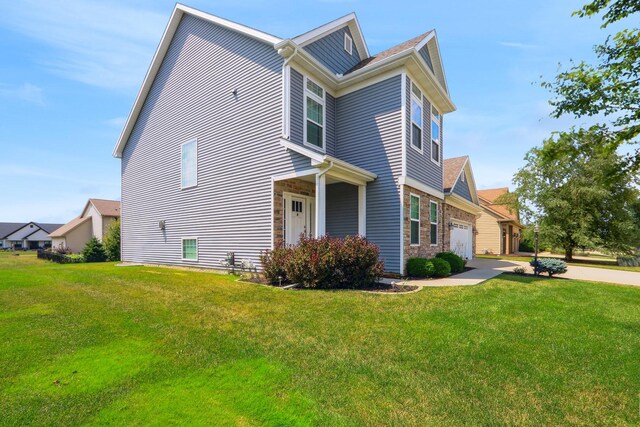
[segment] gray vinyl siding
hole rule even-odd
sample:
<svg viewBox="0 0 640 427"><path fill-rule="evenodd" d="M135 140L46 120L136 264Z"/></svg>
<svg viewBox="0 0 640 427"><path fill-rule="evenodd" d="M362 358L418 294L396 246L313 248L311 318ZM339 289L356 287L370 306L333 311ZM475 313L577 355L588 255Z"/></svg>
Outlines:
<svg viewBox="0 0 640 427"><path fill-rule="evenodd" d="M290 130L290 141L303 146L305 120L303 103L305 102L303 85L304 81L303 75L294 69L291 69L290 80L290 101L291 105ZM325 93L325 107L326 113L325 124L326 128L325 132L326 142L325 141L326 154L335 155L335 107L335 99L329 93ZM311 145L305 145L305 147L321 152L321 150Z"/></svg>
<svg viewBox="0 0 640 427"><path fill-rule="evenodd" d="M431 160L431 105L423 94L423 116L422 153L413 148L411 144L411 81L407 76L406 95L406 124L407 146L406 150L407 158L407 167L406 172L408 176L439 191L443 191L442 156L443 149L442 136L442 123L440 123L441 138L440 151L440 164L438 165Z"/></svg>
<svg viewBox="0 0 640 427"><path fill-rule="evenodd" d="M358 187L345 183L337 183L326 186L326 230L329 235L335 237L344 237L348 235L358 235Z"/></svg>
<svg viewBox="0 0 640 427"><path fill-rule="evenodd" d="M288 152L278 143L281 132L281 74L282 60L271 46L186 14L177 30L144 104L122 156L122 256L124 261L217 267L227 252L235 250L237 259L250 259L257 263L260 251L271 247L272 209L271 176L309 167L309 160L295 153ZM194 188L180 190L181 144L193 138L198 138L198 185ZM181 237L198 237L199 261L181 261ZM161 219L166 222L166 230L160 230L158 223ZM231 94L237 88L237 98Z"/></svg>
<svg viewBox="0 0 640 427"><path fill-rule="evenodd" d="M428 45L424 45L418 52L427 64L433 73L434 71L432 60L428 50Z"/></svg>
<svg viewBox="0 0 640 427"><path fill-rule="evenodd" d="M469 187L465 179L465 182L458 180L453 189L452 192L453 193L458 195L473 203L473 201Z"/></svg>
<svg viewBox="0 0 640 427"><path fill-rule="evenodd" d="M315 41L303 48L335 74L344 74L356 65L361 62L361 57L356 47L355 42L353 42L351 55L344 50L344 34L346 33L353 39L353 37L348 27L344 27L335 31L320 39Z"/></svg>
<svg viewBox="0 0 640 427"><path fill-rule="evenodd" d="M395 76L336 99L336 112L337 157L377 174L377 179L367 185L367 222L366 226L367 238L380 247L381 257L385 263L385 271L401 272L400 259L400 194L396 179L400 176L402 165L401 76Z"/></svg>

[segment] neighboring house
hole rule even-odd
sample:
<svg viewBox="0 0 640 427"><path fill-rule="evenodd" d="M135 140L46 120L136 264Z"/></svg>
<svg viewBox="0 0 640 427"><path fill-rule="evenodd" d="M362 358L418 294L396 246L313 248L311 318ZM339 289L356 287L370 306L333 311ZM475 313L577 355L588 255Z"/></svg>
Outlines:
<svg viewBox="0 0 640 427"><path fill-rule="evenodd" d="M80 216L57 229L50 234L53 248L65 248L75 253L82 250L91 237L95 237L101 240L110 223L120 217L120 201L96 199L89 199L86 204Z"/></svg>
<svg viewBox="0 0 640 427"><path fill-rule="evenodd" d="M444 160L444 186L445 200L443 222L447 228L444 232L445 247L466 259L472 259L476 251L476 217L481 214L482 210L480 206L473 173L468 155Z"/></svg>
<svg viewBox="0 0 640 427"><path fill-rule="evenodd" d="M51 239L49 235L50 232L61 226L61 224L54 224L30 222L28 223L0 223L0 249L35 249L47 247L51 245Z"/></svg>
<svg viewBox="0 0 640 427"><path fill-rule="evenodd" d="M416 252L430 255L449 249L443 217L445 196L443 181L443 116L455 110L449 94L435 31L430 31L374 56L370 54L355 14L348 15L293 38L284 39L178 4L175 8L113 154L122 160L122 257L124 261L217 267L230 251L259 265L259 253L281 243L296 244L301 234L342 236L360 234L379 246L386 271L403 273L406 259Z"/></svg>
<svg viewBox="0 0 640 427"><path fill-rule="evenodd" d="M520 222L519 213L510 209L504 205L495 203L496 199L502 195L508 193L509 189L505 187L495 189L479 190L478 195L482 209L482 212L477 221L477 226L478 232L476 249L478 254L513 254L518 252L521 234L524 227Z"/></svg>

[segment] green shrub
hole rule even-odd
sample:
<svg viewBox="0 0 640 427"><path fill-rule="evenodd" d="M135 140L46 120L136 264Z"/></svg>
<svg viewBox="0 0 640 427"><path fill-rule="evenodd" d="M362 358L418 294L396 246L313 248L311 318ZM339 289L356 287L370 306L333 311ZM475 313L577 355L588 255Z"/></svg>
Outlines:
<svg viewBox="0 0 640 427"><path fill-rule="evenodd" d="M434 276L437 277L448 277L451 273L451 267L449 263L445 260L440 258L433 258L429 261L431 261L434 267L435 271Z"/></svg>
<svg viewBox="0 0 640 427"><path fill-rule="evenodd" d="M409 277L422 278L427 278L432 277L435 273L435 268L432 262L425 258L413 257L415 258L409 258L407 262L407 273Z"/></svg>
<svg viewBox="0 0 640 427"><path fill-rule="evenodd" d="M92 237L87 243L81 253L85 262L102 262L106 261L107 257L102 244L96 237Z"/></svg>
<svg viewBox="0 0 640 427"><path fill-rule="evenodd" d="M289 282L286 275L285 266L287 261L287 257L291 254L292 250L282 245L280 245L273 249L263 252L260 257L264 274L271 284L284 284Z"/></svg>
<svg viewBox="0 0 640 427"><path fill-rule="evenodd" d="M120 218L118 218L111 222L108 227L104 235L103 240L103 245L108 261L120 261L120 251L121 231Z"/></svg>
<svg viewBox="0 0 640 427"><path fill-rule="evenodd" d="M534 270L534 273L538 274L543 273L547 273L550 277L556 274L564 274L567 270L567 265L565 261L559 259L551 258L539 258L537 261L533 259L530 263Z"/></svg>
<svg viewBox="0 0 640 427"><path fill-rule="evenodd" d="M384 272L384 264L379 259L379 248L360 236L349 236L343 239L324 236L317 239L302 237L297 246L281 247L265 252L261 257L264 273L271 283L279 283L281 276L284 282L295 283L308 288L364 288L378 282Z"/></svg>
<svg viewBox="0 0 640 427"><path fill-rule="evenodd" d="M441 252L436 254L436 258L442 259L448 262L450 266L452 274L457 274L463 272L464 270L465 263L463 258L452 252Z"/></svg>

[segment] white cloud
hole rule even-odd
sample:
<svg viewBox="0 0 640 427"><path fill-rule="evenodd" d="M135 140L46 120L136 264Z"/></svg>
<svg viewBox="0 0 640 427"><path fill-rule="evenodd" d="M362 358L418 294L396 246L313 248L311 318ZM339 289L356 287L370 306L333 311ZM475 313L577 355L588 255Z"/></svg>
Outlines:
<svg viewBox="0 0 640 427"><path fill-rule="evenodd" d="M38 62L51 71L67 78L88 84L111 89L131 89L138 86L144 75L167 19L165 15L139 9L121 4L107 4L103 2L75 0L65 0L45 1L26 0L18 2L10 2L3 6L3 12L0 16L0 25L37 40L53 49L37 58Z"/></svg>
<svg viewBox="0 0 640 427"><path fill-rule="evenodd" d="M13 86L0 84L0 97L12 98L39 105L44 105L43 89L30 83L25 83L18 86Z"/></svg>
<svg viewBox="0 0 640 427"><path fill-rule="evenodd" d="M125 125L126 121L126 117L118 117L107 120L106 123L107 125L117 128L121 128Z"/></svg>
<svg viewBox="0 0 640 427"><path fill-rule="evenodd" d="M519 42L513 42L503 41L498 43L501 45L507 47L515 48L520 49L540 49L541 47L540 45L523 43Z"/></svg>

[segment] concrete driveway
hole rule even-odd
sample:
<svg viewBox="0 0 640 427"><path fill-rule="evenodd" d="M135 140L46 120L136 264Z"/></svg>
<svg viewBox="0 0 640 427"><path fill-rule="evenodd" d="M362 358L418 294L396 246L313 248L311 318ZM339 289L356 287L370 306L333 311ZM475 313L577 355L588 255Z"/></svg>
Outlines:
<svg viewBox="0 0 640 427"><path fill-rule="evenodd" d="M533 272L528 262L492 259L477 258L469 261L467 265L475 269L448 278L424 280L412 280L401 282L424 287L438 287L467 286L476 285L501 274L504 272L513 272L514 268L519 266L526 267L528 273ZM567 272L556 277L596 282L601 282L636 286L640 286L640 273L599 268L590 267L568 266Z"/></svg>
<svg viewBox="0 0 640 427"><path fill-rule="evenodd" d="M567 272L556 277L588 281L640 286L640 273L592 267L583 267L571 265L567 267ZM491 259L477 258L468 262L468 266L477 269L498 272L513 272L514 267L521 266L527 267L529 273L532 270L528 262Z"/></svg>

